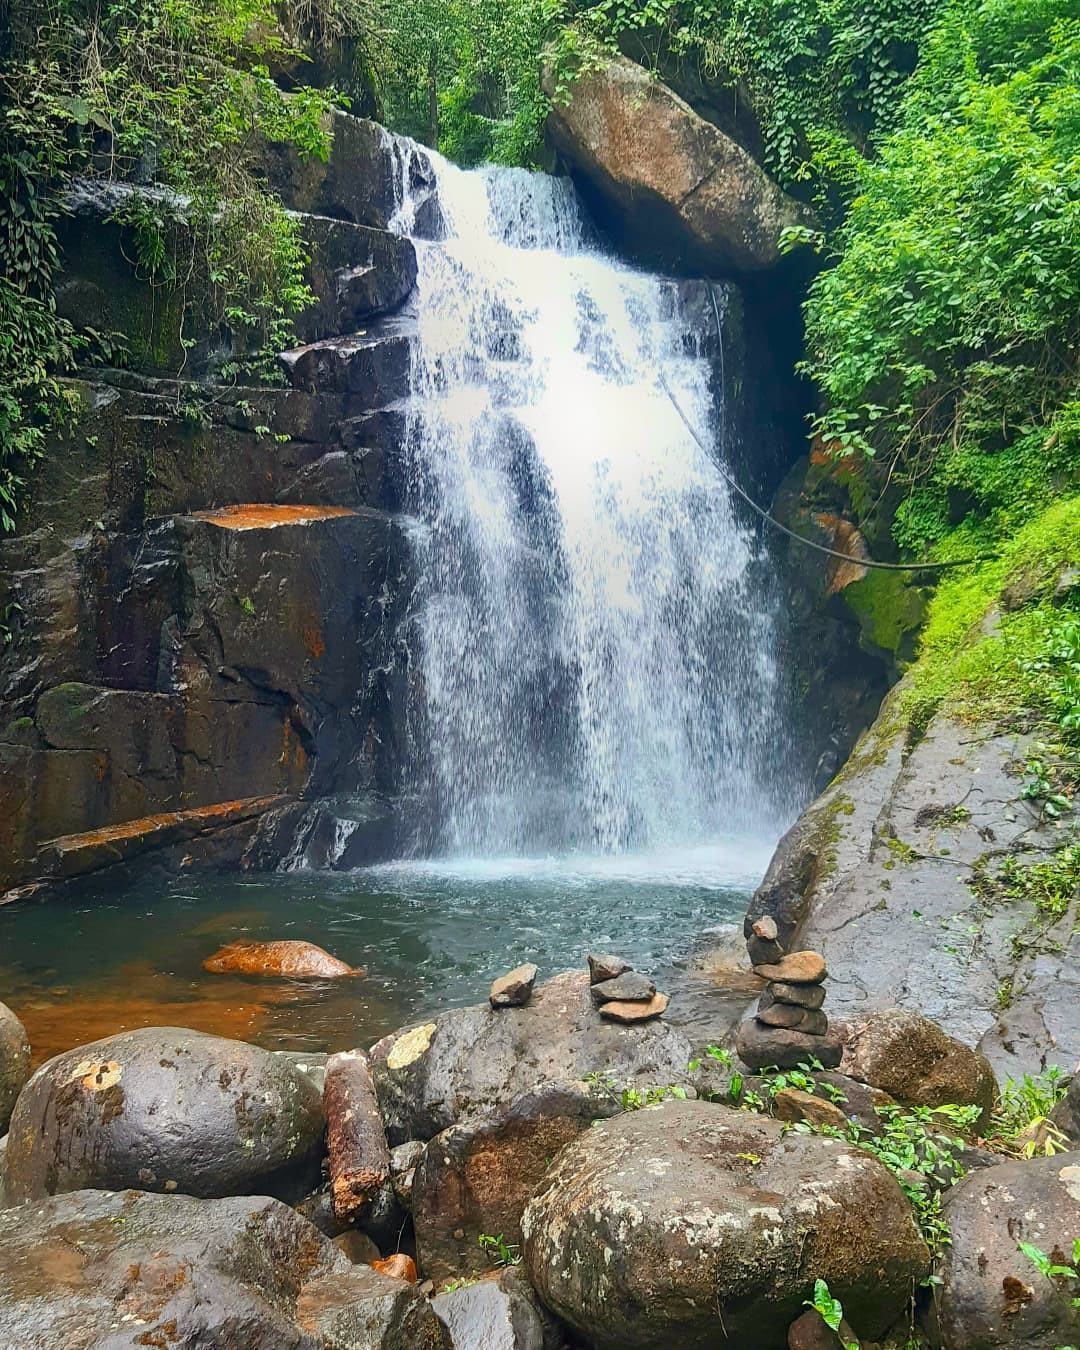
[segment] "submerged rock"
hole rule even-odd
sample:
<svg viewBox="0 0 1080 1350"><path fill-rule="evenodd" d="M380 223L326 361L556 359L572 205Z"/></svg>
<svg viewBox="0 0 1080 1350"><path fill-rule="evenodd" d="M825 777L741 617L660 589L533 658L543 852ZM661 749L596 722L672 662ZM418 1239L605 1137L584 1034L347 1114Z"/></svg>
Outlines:
<svg viewBox="0 0 1080 1350"><path fill-rule="evenodd" d="M0 1134L6 1133L13 1108L20 1092L30 1075L30 1046L26 1032L21 1022L6 1004L0 1003Z"/></svg>
<svg viewBox="0 0 1080 1350"><path fill-rule="evenodd" d="M238 941L230 943L202 963L204 969L212 973L235 973L253 975L283 976L293 978L337 978L347 976L362 976L366 972L349 966L316 945L305 941L280 940L260 942Z"/></svg>
<svg viewBox="0 0 1080 1350"><path fill-rule="evenodd" d="M25 1350L120 1350L124 1347L215 1347L230 1350L449 1350L450 1342L429 1304L412 1285L351 1262L295 1212L268 1197L199 1200L188 1197L84 1190L0 1213L0 1344Z"/></svg>
<svg viewBox="0 0 1080 1350"><path fill-rule="evenodd" d="M320 1093L310 1079L284 1058L249 1044L177 1028L144 1028L105 1038L59 1055L38 1069L21 1094L11 1120L6 1169L7 1197L12 1204L88 1187L110 1190L129 1188L213 1197L251 1192L303 1194L303 1182L317 1177L324 1122Z"/></svg>
<svg viewBox="0 0 1080 1350"><path fill-rule="evenodd" d="M781 1123L703 1102L671 1101L611 1119L585 1133L559 1155L523 1218L525 1267L544 1304L601 1350L640 1350L666 1344L686 1350L710 1350L721 1344L780 1350L817 1278L825 1279L862 1335L877 1336L904 1314L914 1284L928 1271L929 1257L903 1193L888 1171L867 1153L820 1136L786 1134Z"/></svg>
<svg viewBox="0 0 1080 1350"><path fill-rule="evenodd" d="M511 1017L491 1009L488 1003L447 1012L432 1022L383 1039L371 1051L372 1069L391 1146L413 1139L425 1140L468 1117L506 1106L539 1083L580 1081L593 1072L610 1078L617 1085L642 1087L689 1083L686 1070L692 1051L688 1040L674 1028L656 1019L638 1027L626 1027L597 1018L587 973L568 971L537 987L529 1004Z"/></svg>
<svg viewBox="0 0 1080 1350"><path fill-rule="evenodd" d="M1047 1279L1018 1245L1028 1242L1058 1265L1071 1265L1073 1244L1080 1232L1080 1154L1061 1155L988 1167L963 1180L948 1194L943 1211L952 1236L938 1271L943 1280L933 1302L936 1342L945 1350L1047 1350L1079 1343L1080 1311L1071 1307L1072 1283Z"/></svg>

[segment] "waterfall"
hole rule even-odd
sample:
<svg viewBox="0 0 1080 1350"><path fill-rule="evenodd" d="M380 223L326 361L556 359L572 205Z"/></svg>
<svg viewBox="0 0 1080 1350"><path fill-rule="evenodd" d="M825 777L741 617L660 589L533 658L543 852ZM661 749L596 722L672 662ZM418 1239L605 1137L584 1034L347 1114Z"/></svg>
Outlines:
<svg viewBox="0 0 1080 1350"><path fill-rule="evenodd" d="M422 706L414 785L432 804L442 851L471 855L659 849L706 843L721 835L776 832L784 797L774 789L776 750L782 736L773 608L761 580L758 540L738 518L716 461L691 439L657 378L660 372L692 423L725 454L721 347L726 288L678 282L635 270L602 252L568 180L506 167L464 171L431 154L440 220L439 239L418 239L417 337L406 418L407 495L421 579L414 615ZM401 179L397 229L416 233L409 142L398 142Z"/></svg>

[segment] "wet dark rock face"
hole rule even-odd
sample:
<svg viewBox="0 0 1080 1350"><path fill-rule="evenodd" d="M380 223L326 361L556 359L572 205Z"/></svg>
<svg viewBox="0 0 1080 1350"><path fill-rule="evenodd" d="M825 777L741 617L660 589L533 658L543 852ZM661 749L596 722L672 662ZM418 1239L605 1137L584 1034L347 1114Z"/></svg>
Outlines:
<svg viewBox="0 0 1080 1350"><path fill-rule="evenodd" d="M203 1201L180 1196L82 1190L30 1206L0 1211L0 1343L25 1350L64 1346L72 1350L150 1346L213 1346L223 1350L327 1350L347 1346L365 1350L448 1350L450 1341L434 1310L413 1285L353 1263L309 1223L277 1200L260 1197Z"/></svg>
<svg viewBox="0 0 1080 1350"><path fill-rule="evenodd" d="M219 332L203 325L189 351L179 347L178 298L150 286L132 267L109 193L153 190L82 185L62 226L61 312L76 322L129 335L128 370L96 370L70 384L80 412L70 436L55 438L33 479L33 496L17 534L0 542L0 604L8 608L13 637L0 656L0 889L91 872L153 852L162 861L274 866L299 838L315 861L335 865L341 838L350 838L349 865L396 851L393 799L400 787L410 683L408 647L402 628L414 579L401 519L403 418L392 406L405 393L412 328L392 316L413 290L417 267L412 243L385 228L396 207L400 151L378 126L338 113L330 162L307 166L267 146L265 171L287 206L297 210L312 259L308 279L318 301L297 323L298 337L311 345L286 357L292 386L243 388L212 383L221 360L236 356ZM419 182L431 169L416 151L410 177ZM338 825L341 800L349 828Z"/></svg>
<svg viewBox="0 0 1080 1350"><path fill-rule="evenodd" d="M7 1199L15 1204L86 1187L113 1190L128 1188L206 1197L258 1192L299 1198L317 1180L324 1127L321 1094L311 1080L287 1059L249 1044L176 1028L146 1028L105 1038L55 1057L38 1070L19 1097L11 1120L5 1167Z"/></svg>

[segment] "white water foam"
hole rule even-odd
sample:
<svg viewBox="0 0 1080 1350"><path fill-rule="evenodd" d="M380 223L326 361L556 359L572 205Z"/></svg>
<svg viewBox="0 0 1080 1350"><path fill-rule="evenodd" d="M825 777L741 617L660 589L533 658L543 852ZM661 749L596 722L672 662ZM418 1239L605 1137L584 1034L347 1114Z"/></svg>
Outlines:
<svg viewBox="0 0 1080 1350"><path fill-rule="evenodd" d="M418 325L408 417L409 509L418 518L420 663L425 709L417 787L433 801L447 852L495 859L576 850L590 854L687 849L734 834L775 841L785 811L772 772L781 725L772 609L754 578L758 541L735 517L729 492L713 461L690 437L656 378L661 371L693 425L707 431L721 424L716 325L728 292L717 286L713 305L686 304L687 287L634 270L599 252L569 181L515 169L461 170L431 154L445 229L439 242L418 240ZM404 168L397 228L409 233L416 218ZM404 167L412 146L399 142Z"/></svg>

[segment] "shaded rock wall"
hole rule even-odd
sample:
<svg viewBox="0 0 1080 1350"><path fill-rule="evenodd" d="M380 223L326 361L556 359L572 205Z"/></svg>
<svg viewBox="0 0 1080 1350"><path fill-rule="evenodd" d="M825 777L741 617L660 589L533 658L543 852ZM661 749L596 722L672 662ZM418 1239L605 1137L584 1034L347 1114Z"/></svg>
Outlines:
<svg viewBox="0 0 1080 1350"><path fill-rule="evenodd" d="M0 599L12 634L0 661L0 880L7 887L88 871L153 850L174 850L179 857L277 862L299 801L346 789L370 794L369 815L382 823L365 838L372 853L392 848L380 801L399 787L409 658L399 631L412 584L408 544L399 516L401 416L378 410L403 394L410 345L407 327L380 328L411 292L417 271L411 243L382 229L395 209L399 151L380 128L340 114L331 162L311 169L265 152L286 205L327 211L300 217L312 258L308 279L320 300L299 323L300 336L334 347L337 336L362 330L364 378L249 389L211 383L223 336L204 324L186 358L178 351L177 296L141 278L122 229L109 219L109 193L82 188L62 232L61 309L75 321L131 333L129 368L92 370L69 385L80 411L71 433L55 436L33 481L33 497L18 534L0 543ZM253 843L258 821L266 820L266 839ZM198 379L163 376L182 367Z"/></svg>

